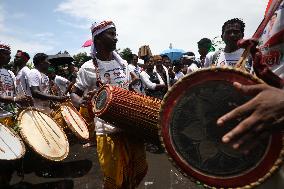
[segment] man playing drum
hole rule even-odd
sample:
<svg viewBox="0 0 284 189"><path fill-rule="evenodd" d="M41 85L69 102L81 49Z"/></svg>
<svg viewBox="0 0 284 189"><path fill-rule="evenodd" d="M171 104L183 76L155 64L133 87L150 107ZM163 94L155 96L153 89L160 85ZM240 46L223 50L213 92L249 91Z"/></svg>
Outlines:
<svg viewBox="0 0 284 189"><path fill-rule="evenodd" d="M15 76L13 72L8 70L3 67L8 64L11 58L10 53L11 55L11 51L9 46L2 44L0 44L0 94L1 110L2 116L5 112L6 111L10 111L11 109L11 103L16 103L20 105L26 105L32 102L32 98L31 97L26 95L18 96L16 95L15 82Z"/></svg>
<svg viewBox="0 0 284 189"><path fill-rule="evenodd" d="M50 92L49 79L47 75L46 75L50 64L48 60L48 56L46 54L42 53L38 53L34 56L33 61L35 68L31 70L28 79L32 95L34 98L34 103L37 108L44 111L49 114L50 110L49 105L50 107L49 100L54 101L61 102L65 101L68 97L64 96L58 96L50 95L49 90Z"/></svg>
<svg viewBox="0 0 284 189"><path fill-rule="evenodd" d="M223 66L235 66L238 61L243 53L244 49L238 47L238 40L242 39L244 36L245 23L241 20L237 18L236 18L226 21L222 27L222 36L221 34L222 39L225 43L225 47L223 50L219 50L211 53L208 53L205 59L204 67L208 67L214 65L218 67ZM248 62L246 65L248 70L250 71L250 65Z"/></svg>
<svg viewBox="0 0 284 189"><path fill-rule="evenodd" d="M11 117L13 115L9 112L14 110L11 104L18 103L16 104L22 105L26 105L32 103L32 98L29 96L17 96L15 91L15 78L14 73L4 68L4 66L8 64L10 60L11 56L10 57L11 52L10 47L6 45L2 44L0 44L0 122L7 126L12 126L14 122ZM11 176L13 172L13 162L9 161L0 161L0 167L1 165L0 174L0 188L5 188L9 183Z"/></svg>
<svg viewBox="0 0 284 189"><path fill-rule="evenodd" d="M265 35L266 31L270 26L268 24L259 40L262 46L266 45L270 48L261 48L266 51L261 52L254 49L253 50L252 54L254 58L254 69L258 75L262 72L261 78L267 83L279 87L277 88L265 84L246 86L238 83L234 83L234 86L243 93L254 97L249 101L226 114L217 120L217 124L226 128L227 123L234 120L242 119L242 121L233 129L223 136L222 141L231 145L235 149L243 149L244 152L251 153L251 149L259 143L263 139L273 133L283 131L284 127L284 92L282 87L284 83L283 76L284 74L283 69L284 65L283 58L277 58L277 55L282 53L274 53L277 52L283 52L283 33L284 29L282 24L283 22L283 16L279 16L278 20L276 20L278 28L275 29L275 33L269 38ZM275 175L260 187L264 189L267 188L279 189L284 187L284 170L282 166L278 174ZM284 2L282 1L279 7L276 11L279 15L284 13L283 6ZM244 45L256 42L253 39L244 41L239 44ZM269 56L274 56L274 59L266 59L267 54ZM279 76L278 80L273 74L273 72ZM273 64L271 64L270 60L274 60Z"/></svg>
<svg viewBox="0 0 284 189"><path fill-rule="evenodd" d="M96 117L94 121L95 122L97 138L97 149L99 160L104 176L104 188L122 188L120 189L134 188L138 185L146 174L147 168L146 156L143 141L138 141L135 136L126 136L125 133L113 125L106 122ZM87 62L80 68L73 92L70 97L75 101L83 103L82 94L95 89L97 83L101 83L105 84L107 82L104 76L107 72L111 78L107 81L111 81L110 85L117 86L128 89L130 77L126 62L115 52L117 42L115 24L111 21L95 22L91 28L93 39L93 43L92 52L93 60Z"/></svg>

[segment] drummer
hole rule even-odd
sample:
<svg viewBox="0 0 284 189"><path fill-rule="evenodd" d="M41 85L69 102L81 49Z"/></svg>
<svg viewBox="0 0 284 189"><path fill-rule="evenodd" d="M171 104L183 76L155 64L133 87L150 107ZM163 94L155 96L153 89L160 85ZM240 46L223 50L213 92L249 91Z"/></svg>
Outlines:
<svg viewBox="0 0 284 189"><path fill-rule="evenodd" d="M31 93L28 81L28 76L30 72L30 70L26 65L30 58L29 54L20 50L18 50L15 56L14 60L14 64L17 76L16 77L16 85L17 93L20 94L24 95L25 94L31 96L32 96Z"/></svg>
<svg viewBox="0 0 284 189"><path fill-rule="evenodd" d="M0 103L0 122L1 122L7 126L13 126L13 121L10 116L9 118L9 113L13 108L11 104L18 103L16 104L23 105L27 105L31 103L32 103L32 98L24 95L20 96L16 94L15 85L15 77L13 73L9 70L8 70L3 67L9 63L11 58L10 53L11 55L11 50L9 46L4 44L0 44ZM14 171L13 166L13 161L0 161L0 167L1 165L0 174L0 188L6 188L9 184L13 171Z"/></svg>
<svg viewBox="0 0 284 189"><path fill-rule="evenodd" d="M97 149L99 160L104 176L104 188L134 188L138 186L147 172L147 167L146 156L143 141L138 141L134 135L133 138L125 136L122 131L113 125L95 117L96 132L97 136ZM111 81L110 85L117 86L128 89L129 85L129 72L127 69L127 63L115 52L117 40L115 26L112 21L105 21L101 22L96 22L92 25L91 30L93 38L93 43L92 52L93 60L87 62L80 68L73 92L71 95L74 101L83 103L82 95L85 92L93 90L98 82L106 83L107 81ZM104 77L107 72L111 79Z"/></svg>
<svg viewBox="0 0 284 189"><path fill-rule="evenodd" d="M34 56L33 61L35 68L31 70L28 79L29 84L32 96L34 97L34 103L35 107L49 114L51 110L50 109L50 101L62 102L66 100L68 97L64 96L60 96L50 95L50 90L49 79L47 75L46 75L48 71L50 64L48 60L48 55L47 55L43 53L38 53Z"/></svg>
<svg viewBox="0 0 284 189"><path fill-rule="evenodd" d="M30 96L24 95L18 95L16 94L15 83L15 76L13 72L4 68L4 66L8 64L10 62L11 56L10 57L11 52L10 47L6 45L2 44L0 44L0 94L1 110L2 111L7 110L7 109L11 108L11 103L16 103L20 105L24 105L25 106L32 102L32 98Z"/></svg>
<svg viewBox="0 0 284 189"><path fill-rule="evenodd" d="M222 141L225 143L229 144L235 149L241 149L249 155L249 153L253 153L252 150L261 140L274 133L279 132L284 130L284 96L283 85L284 81L283 78L284 72L280 70L284 66L283 60L270 67L262 62L262 54L256 49L251 52L254 58L254 69L257 75L267 83L279 87L277 88L264 84L246 86L239 83L234 83L234 87L243 93L254 97L250 101L234 109L221 117L217 120L217 124L220 126L226 127L227 123L231 121L242 119L242 121L234 128L223 136ZM272 188L275 189L280 189L284 188L284 169L282 165L279 172L258 188L261 189ZM239 42L239 45L244 45L255 43L254 39ZM273 38L278 37L278 43L282 43L283 34L280 36L278 30ZM275 51L283 52L282 44L276 47L270 47ZM279 24L284 21L282 17L278 20ZM273 73L274 72L279 76L277 79ZM284 9L276 9L283 13ZM283 31L283 26L278 29ZM267 41L270 39L264 37ZM282 75L282 80L280 79Z"/></svg>
<svg viewBox="0 0 284 189"><path fill-rule="evenodd" d="M245 23L241 20L237 18L235 18L227 21L223 24L222 29L222 33L221 37L225 44L225 48L224 49L213 52L208 53L205 59L204 67L209 67L213 65L220 67L221 66L233 66L237 63L244 51L245 50L241 48L237 45L238 40L242 39L244 36ZM251 71L251 61L248 61L246 65L248 70Z"/></svg>

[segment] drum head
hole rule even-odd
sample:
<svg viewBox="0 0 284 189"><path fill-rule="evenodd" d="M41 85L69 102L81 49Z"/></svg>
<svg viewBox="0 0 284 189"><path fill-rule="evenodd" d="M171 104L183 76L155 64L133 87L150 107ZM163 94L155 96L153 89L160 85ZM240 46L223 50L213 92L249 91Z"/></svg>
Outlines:
<svg viewBox="0 0 284 189"><path fill-rule="evenodd" d="M247 85L261 83L261 81L243 72L227 68L214 68L201 70L185 77L173 86L167 94L163 101L160 115L161 135L162 140L169 155L182 172L207 186L222 188L232 188L248 186L254 186L262 182L275 169L274 165L278 164L282 159L282 135L279 133L273 135L264 141L259 145L247 156L242 153L233 149L221 141L222 136L237 125L238 121L232 122L223 127L218 127L216 124L217 119L234 108L243 104L248 101L251 97L246 96L235 89L232 84L234 81Z"/></svg>
<svg viewBox="0 0 284 189"><path fill-rule="evenodd" d="M61 113L65 121L68 126L76 136L82 139L89 139L89 132L86 124L84 120L74 107L73 107L69 105L62 105L61 108Z"/></svg>
<svg viewBox="0 0 284 189"><path fill-rule="evenodd" d="M0 123L0 160L13 160L21 158L25 153L25 148L24 144L19 136L11 129L5 126Z"/></svg>
<svg viewBox="0 0 284 189"><path fill-rule="evenodd" d="M107 85L103 87L98 91L98 94L94 96L92 100L93 107L93 111L97 117L98 116L99 116L105 112L107 108L112 97L111 92L111 87Z"/></svg>
<svg viewBox="0 0 284 189"><path fill-rule="evenodd" d="M51 117L44 113L35 109L29 109L25 110L21 112L18 118L19 125L20 129L20 133L23 138L28 145L36 152L43 157L49 160L56 161L60 161L66 158L68 154L69 150L69 144L66 136L63 131Z"/></svg>

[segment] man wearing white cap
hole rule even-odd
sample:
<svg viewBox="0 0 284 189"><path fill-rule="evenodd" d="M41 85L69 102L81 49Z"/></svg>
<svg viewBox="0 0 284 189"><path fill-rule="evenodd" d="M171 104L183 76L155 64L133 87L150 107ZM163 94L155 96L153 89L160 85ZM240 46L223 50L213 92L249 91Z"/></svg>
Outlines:
<svg viewBox="0 0 284 189"><path fill-rule="evenodd" d="M139 185L139 184L147 172L147 167L146 156L143 141L139 141L134 137L130 138L124 135L122 131L113 125L108 123L101 119L95 118L94 120L96 129L97 147L98 157L104 176L104 188L119 188L123 189L134 188ZM130 75L127 66L127 62L120 57L114 50L116 49L117 38L115 26L112 21L104 21L102 22L94 23L91 28L93 40L92 52L91 53L93 60L87 62L82 66L78 72L78 76L71 95L72 100L77 103L77 107L84 102L83 94L96 89L98 83L107 84L127 89L129 88Z"/></svg>

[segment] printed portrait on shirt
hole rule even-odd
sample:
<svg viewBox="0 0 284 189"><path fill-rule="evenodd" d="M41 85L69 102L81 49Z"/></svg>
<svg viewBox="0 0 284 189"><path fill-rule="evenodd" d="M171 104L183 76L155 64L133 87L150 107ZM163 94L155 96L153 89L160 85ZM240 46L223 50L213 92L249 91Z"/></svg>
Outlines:
<svg viewBox="0 0 284 189"><path fill-rule="evenodd" d="M105 83L107 84L111 84L111 78L110 73L106 72L104 75Z"/></svg>

